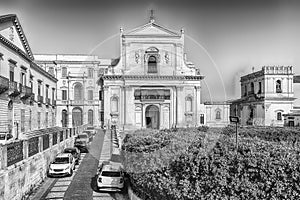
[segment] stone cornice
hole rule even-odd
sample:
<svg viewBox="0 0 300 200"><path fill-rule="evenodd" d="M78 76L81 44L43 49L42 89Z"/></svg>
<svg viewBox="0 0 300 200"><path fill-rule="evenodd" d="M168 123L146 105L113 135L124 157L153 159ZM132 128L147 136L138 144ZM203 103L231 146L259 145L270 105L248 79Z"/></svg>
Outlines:
<svg viewBox="0 0 300 200"><path fill-rule="evenodd" d="M203 76L191 76L193 75L187 76L176 76L158 75L104 75L103 78L105 80L116 80L133 79L151 80L157 80L161 79L166 80L201 80L205 77Z"/></svg>
<svg viewBox="0 0 300 200"><path fill-rule="evenodd" d="M57 80L59 79L57 79L49 73L47 72L36 64L37 63L31 62L30 64L30 68L34 69L35 70L46 77L55 82L59 81Z"/></svg>
<svg viewBox="0 0 300 200"><path fill-rule="evenodd" d="M30 57L28 55L15 45L10 42L0 34L0 42L7 47L19 55L23 58L28 61L32 61L33 59Z"/></svg>

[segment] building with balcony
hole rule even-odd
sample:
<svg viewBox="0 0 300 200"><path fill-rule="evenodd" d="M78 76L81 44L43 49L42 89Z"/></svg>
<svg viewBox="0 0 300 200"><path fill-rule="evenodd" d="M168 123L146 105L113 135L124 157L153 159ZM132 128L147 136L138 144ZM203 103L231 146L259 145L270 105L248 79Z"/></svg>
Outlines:
<svg viewBox="0 0 300 200"><path fill-rule="evenodd" d="M87 124L97 126L101 126L103 121L104 108L103 99L103 87L98 84L99 74L102 74L105 69L111 64L111 59L101 59L96 56L86 55L51 55L49 54L45 55L39 54L41 55L34 55L37 63L42 66L42 68L54 76L58 79L57 86L57 98L56 102L57 108L57 125L64 127L72 127ZM50 103L49 99L45 98L46 105Z"/></svg>
<svg viewBox="0 0 300 200"><path fill-rule="evenodd" d="M47 98L55 100L56 86L57 79L37 65L34 59L32 52L20 23L16 15L5 15L0 17L0 135L2 139L9 135L16 139L21 139L26 134L39 129L56 126L56 110L54 105L46 105L43 100Z"/></svg>
<svg viewBox="0 0 300 200"><path fill-rule="evenodd" d="M272 126L284 126L284 120L283 115L289 113L293 108L294 99L293 71L293 67L289 66L264 66L261 70L241 77L241 98L231 101L230 111L230 115L235 116L239 116L241 120L240 123L243 125Z"/></svg>

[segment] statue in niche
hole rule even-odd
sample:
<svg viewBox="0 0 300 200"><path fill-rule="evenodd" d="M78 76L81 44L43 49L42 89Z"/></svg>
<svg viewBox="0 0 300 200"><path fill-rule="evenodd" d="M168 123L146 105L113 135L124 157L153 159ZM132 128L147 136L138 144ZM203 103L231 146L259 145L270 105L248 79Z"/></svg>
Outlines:
<svg viewBox="0 0 300 200"><path fill-rule="evenodd" d="M165 61L167 65L169 62L169 55L167 51L165 54Z"/></svg>
<svg viewBox="0 0 300 200"><path fill-rule="evenodd" d="M140 57L139 52L135 52L135 60L137 64L139 63L139 59Z"/></svg>

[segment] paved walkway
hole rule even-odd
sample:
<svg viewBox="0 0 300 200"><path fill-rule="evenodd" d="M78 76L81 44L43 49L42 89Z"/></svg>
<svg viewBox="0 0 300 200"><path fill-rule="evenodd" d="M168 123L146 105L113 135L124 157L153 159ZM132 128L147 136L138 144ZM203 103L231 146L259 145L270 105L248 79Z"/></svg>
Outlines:
<svg viewBox="0 0 300 200"><path fill-rule="evenodd" d="M105 142L104 140L104 136L110 136L109 132L105 134L104 133L103 131L98 131L101 133L96 134L92 143L90 147L89 152L84 158L77 172L67 190L64 196L64 199L69 200L74 200L93 199L93 191L95 188L95 176L97 168L99 164L99 160L100 156L102 153L102 147ZM103 148L106 152L107 150L107 149ZM110 151L110 149L108 149L108 151Z"/></svg>

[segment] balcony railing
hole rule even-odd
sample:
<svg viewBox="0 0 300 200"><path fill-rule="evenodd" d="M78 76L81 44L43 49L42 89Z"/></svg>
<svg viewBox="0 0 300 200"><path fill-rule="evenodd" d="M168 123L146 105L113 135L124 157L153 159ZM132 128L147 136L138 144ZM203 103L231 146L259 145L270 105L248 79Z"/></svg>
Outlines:
<svg viewBox="0 0 300 200"><path fill-rule="evenodd" d="M18 86L17 82L11 81L9 83L9 95L14 96L16 96L20 94L19 89L18 91L18 87L17 84Z"/></svg>
<svg viewBox="0 0 300 200"><path fill-rule="evenodd" d="M49 105L50 105L51 100L49 99L51 98L46 98L45 101L46 99L46 104Z"/></svg>
<svg viewBox="0 0 300 200"><path fill-rule="evenodd" d="M35 94L33 93L31 93L30 99L30 103L32 106L35 100Z"/></svg>
<svg viewBox="0 0 300 200"><path fill-rule="evenodd" d="M276 91L276 93L282 93L282 89L277 88Z"/></svg>
<svg viewBox="0 0 300 200"><path fill-rule="evenodd" d="M52 106L56 106L56 100L52 99Z"/></svg>
<svg viewBox="0 0 300 200"><path fill-rule="evenodd" d="M72 100L70 101L71 105L84 105L84 101L82 100Z"/></svg>
<svg viewBox="0 0 300 200"><path fill-rule="evenodd" d="M27 86L25 88L25 92L26 96L31 96L32 94L32 88Z"/></svg>
<svg viewBox="0 0 300 200"><path fill-rule="evenodd" d="M4 77L0 75L0 93L2 93L8 90L9 88L9 79Z"/></svg>
<svg viewBox="0 0 300 200"><path fill-rule="evenodd" d="M26 85L24 85L20 83L19 84L19 90L21 94L25 94L26 91L25 86Z"/></svg>
<svg viewBox="0 0 300 200"><path fill-rule="evenodd" d="M39 104L40 102L40 104L43 103L43 96L37 96L37 100Z"/></svg>

